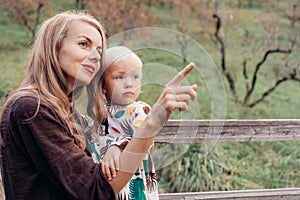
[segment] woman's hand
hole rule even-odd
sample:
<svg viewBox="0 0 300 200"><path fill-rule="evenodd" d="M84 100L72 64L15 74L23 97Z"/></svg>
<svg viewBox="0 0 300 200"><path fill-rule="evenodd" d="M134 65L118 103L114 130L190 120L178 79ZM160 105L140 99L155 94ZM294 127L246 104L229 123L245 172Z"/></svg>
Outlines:
<svg viewBox="0 0 300 200"><path fill-rule="evenodd" d="M119 171L120 165L119 158L120 160L121 151L119 147L115 145L113 145L109 147L103 158L101 162L101 168L103 173L106 177L108 180L112 180L112 178L116 177L117 171Z"/></svg>
<svg viewBox="0 0 300 200"><path fill-rule="evenodd" d="M155 103L147 117L138 129L134 135L134 137L141 138L154 137L163 126L170 116L172 112L176 109L183 111L187 110L189 105L190 101L195 99L197 95L196 91L197 89L197 85L181 86L182 82L189 72L191 72L194 68L194 64L190 63L181 71L166 85L157 101ZM144 147L148 147L147 145ZM146 149L147 151L150 149Z"/></svg>
<svg viewBox="0 0 300 200"><path fill-rule="evenodd" d="M155 117L160 117L161 122L166 122L169 118L171 114L175 109L179 109L180 111L184 111L188 109L188 107L190 100L194 100L197 96L196 92L197 88L197 85L187 86L180 86L181 83L188 73L193 70L195 64L191 63L188 65L181 71L167 84L162 92L162 93L154 106L155 107L151 110L155 110L151 113L159 112L155 114ZM164 114L160 112L162 112L167 112Z"/></svg>

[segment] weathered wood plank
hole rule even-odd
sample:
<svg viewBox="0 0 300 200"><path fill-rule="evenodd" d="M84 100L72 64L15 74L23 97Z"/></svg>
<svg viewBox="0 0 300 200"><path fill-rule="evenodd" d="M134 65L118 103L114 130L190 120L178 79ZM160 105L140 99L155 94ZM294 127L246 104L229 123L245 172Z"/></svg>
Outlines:
<svg viewBox="0 0 300 200"><path fill-rule="evenodd" d="M274 189L252 190L245 190L231 191L209 192L184 193L176 193L164 194L160 194L160 200L203 200L201 199L210 200L257 200L261 199L268 200L299 200L300 198L300 188L290 188L286 189Z"/></svg>
<svg viewBox="0 0 300 200"><path fill-rule="evenodd" d="M292 120L280 119L276 120L272 119L273 120L192 120L186 120L174 121L170 120L164 127L156 137L155 141L158 142L168 143L172 142L172 143L223 142L235 142L258 141L279 141L300 140L300 120L290 119ZM160 194L160 200L198 200L202 199L213 200L218 200L222 199L227 200L255 200L259 199L270 200L296 200L300 199L300 188L289 188L285 189L280 189L247 190L229 191L206 192L186 193L182 193Z"/></svg>
<svg viewBox="0 0 300 200"><path fill-rule="evenodd" d="M170 120L155 138L156 142L176 143L207 142L235 142L258 141L279 141L300 140L300 120L292 119L293 120L281 119L276 120L272 119L273 120Z"/></svg>

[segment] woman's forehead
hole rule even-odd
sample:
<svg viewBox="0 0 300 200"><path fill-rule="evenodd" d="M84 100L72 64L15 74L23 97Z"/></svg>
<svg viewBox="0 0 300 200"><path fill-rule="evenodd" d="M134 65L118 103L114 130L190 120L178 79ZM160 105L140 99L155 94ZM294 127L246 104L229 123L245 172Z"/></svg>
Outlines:
<svg viewBox="0 0 300 200"><path fill-rule="evenodd" d="M82 37L84 37L96 43L102 44L102 37L98 29L94 26L86 22L77 20L70 23L66 37L69 37L75 39Z"/></svg>

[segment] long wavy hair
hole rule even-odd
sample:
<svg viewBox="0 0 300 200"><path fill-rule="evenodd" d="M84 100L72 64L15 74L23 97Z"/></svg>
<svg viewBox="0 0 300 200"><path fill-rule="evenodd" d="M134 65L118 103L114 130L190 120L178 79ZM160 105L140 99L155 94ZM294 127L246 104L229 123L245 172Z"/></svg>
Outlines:
<svg viewBox="0 0 300 200"><path fill-rule="evenodd" d="M103 47L100 64L100 70L90 83L86 86L88 99L87 112L90 117L95 121L95 125L101 124L105 116L101 84L102 80L103 66L105 55L105 34L102 25L92 16L82 11L68 11L63 13L58 14L44 22L38 31L37 36L32 49L32 54L29 60L27 71L24 79L19 88L14 93L20 95L25 88L29 88L33 85L39 101L35 115L30 119L34 118L38 112L41 101L46 102L54 109L65 122L70 132L70 136L73 137L80 148L84 149L86 145L83 133L83 127L80 127L76 122L73 115L74 112L73 101L80 96L84 88L84 85L73 90L64 73L58 61L58 55L64 39L69 31L70 24L74 21L81 21L89 24L96 28L100 33ZM72 90L71 94L69 93L70 89Z"/></svg>

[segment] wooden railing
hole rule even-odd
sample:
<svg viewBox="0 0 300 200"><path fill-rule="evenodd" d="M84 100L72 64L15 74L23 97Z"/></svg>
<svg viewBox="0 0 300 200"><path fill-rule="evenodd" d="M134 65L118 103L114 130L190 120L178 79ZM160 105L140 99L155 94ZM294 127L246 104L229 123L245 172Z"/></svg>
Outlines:
<svg viewBox="0 0 300 200"><path fill-rule="evenodd" d="M211 142L229 142L264 141L281 141L300 140L300 120L285 120L279 119L281 120L200 120L190 121L192 120L169 121L156 137L156 142L163 143L188 143ZM235 199L242 200L255 200L259 199L270 200L284 200L282 199L296 200L300 199L300 188L280 188L278 189L248 190L228 191L206 192L180 193L176 193L160 194L160 200L192 200L201 199L218 200L222 199L231 200Z"/></svg>

